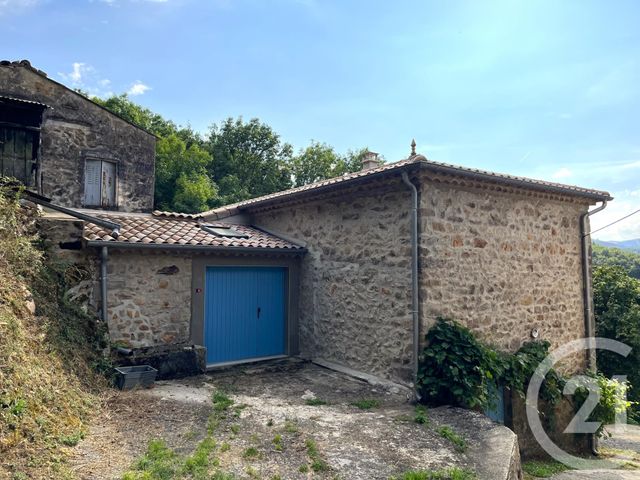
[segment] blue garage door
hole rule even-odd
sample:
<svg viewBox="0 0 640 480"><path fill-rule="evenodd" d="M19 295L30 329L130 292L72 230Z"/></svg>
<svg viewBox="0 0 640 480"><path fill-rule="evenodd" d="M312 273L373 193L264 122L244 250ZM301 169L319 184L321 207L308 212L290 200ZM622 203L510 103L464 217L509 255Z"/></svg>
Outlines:
<svg viewBox="0 0 640 480"><path fill-rule="evenodd" d="M207 349L207 364L213 364L280 355L285 354L285 268L259 267L208 267L206 271L205 296L205 345Z"/></svg>

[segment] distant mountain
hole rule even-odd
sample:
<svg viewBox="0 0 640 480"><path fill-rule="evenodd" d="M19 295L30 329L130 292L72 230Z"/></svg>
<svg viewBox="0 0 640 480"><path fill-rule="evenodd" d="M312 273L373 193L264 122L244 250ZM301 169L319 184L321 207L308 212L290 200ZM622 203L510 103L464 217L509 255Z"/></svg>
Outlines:
<svg viewBox="0 0 640 480"><path fill-rule="evenodd" d="M621 241L610 241L594 240L595 244L600 246L617 248L625 250L628 250L640 253L640 238L636 239Z"/></svg>

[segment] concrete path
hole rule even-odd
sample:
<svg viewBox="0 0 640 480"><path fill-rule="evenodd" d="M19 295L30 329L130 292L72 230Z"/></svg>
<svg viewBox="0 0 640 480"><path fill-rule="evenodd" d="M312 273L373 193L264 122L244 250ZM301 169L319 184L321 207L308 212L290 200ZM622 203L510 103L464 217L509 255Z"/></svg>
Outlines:
<svg viewBox="0 0 640 480"><path fill-rule="evenodd" d="M474 470L480 480L509 480L518 478L520 465L515 434L508 429L475 412L452 408L429 409L425 423L415 423L415 408L402 388L385 385L374 385L334 371L308 363L286 361L266 364L242 366L187 379L157 382L154 389L115 393L101 422L93 426L90 435L77 447L76 472L79 478L97 480L120 478L123 472L139 458L151 438L162 439L180 455L189 455L206 434L212 410L212 393L225 391L233 403L228 409L229 413L215 422L216 457L220 469L240 479L277 477L290 480L330 480L337 478L348 480L387 480L410 470L433 470L454 467ZM458 447L440 432L445 425L463 438L465 448ZM309 445L314 445L315 454L309 454Z"/></svg>
<svg viewBox="0 0 640 480"><path fill-rule="evenodd" d="M640 427L628 425L619 430L611 429L613 437L601 440L600 449L605 457L620 464L623 468L615 469L569 471L553 476L551 480L640 480Z"/></svg>

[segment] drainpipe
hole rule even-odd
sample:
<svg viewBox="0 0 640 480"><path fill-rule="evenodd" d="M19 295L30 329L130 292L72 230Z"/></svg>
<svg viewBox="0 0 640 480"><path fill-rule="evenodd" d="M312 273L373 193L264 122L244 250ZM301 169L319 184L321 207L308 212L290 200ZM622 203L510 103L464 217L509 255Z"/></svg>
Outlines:
<svg viewBox="0 0 640 480"><path fill-rule="evenodd" d="M590 216L603 210L608 205L605 199L600 206L590 211L586 212L580 216L581 251L584 315L585 331L589 346L588 353L588 369L594 371L597 369L596 363L595 338L595 320L592 305L592 288L589 259L590 245L591 240L587 222ZM593 454L598 456L598 445L596 435L591 435L589 439L590 447Z"/></svg>
<svg viewBox="0 0 640 480"><path fill-rule="evenodd" d="M108 317L107 292L107 271L108 253L108 249L105 245L101 249L101 273L100 277L101 287L101 297L102 303L101 307L102 313L102 320L107 323Z"/></svg>
<svg viewBox="0 0 640 480"><path fill-rule="evenodd" d="M419 360L419 301L418 297L419 293L418 268L418 194L416 186L410 181L407 172L403 170L402 175L403 182L410 188L412 197L411 216L411 264L412 286L412 309L413 331L413 380L415 393L418 400L421 398L417 387L417 380Z"/></svg>

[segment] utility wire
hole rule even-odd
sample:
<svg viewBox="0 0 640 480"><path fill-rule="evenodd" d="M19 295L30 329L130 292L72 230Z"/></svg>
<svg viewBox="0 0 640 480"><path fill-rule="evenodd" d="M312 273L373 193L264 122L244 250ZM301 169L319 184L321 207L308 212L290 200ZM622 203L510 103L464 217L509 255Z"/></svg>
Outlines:
<svg viewBox="0 0 640 480"><path fill-rule="evenodd" d="M588 236L605 229L615 224L632 216L638 213L640 213L640 209L637 210L629 214L610 223L602 227L590 232L590 233L586 235L584 236Z"/></svg>

